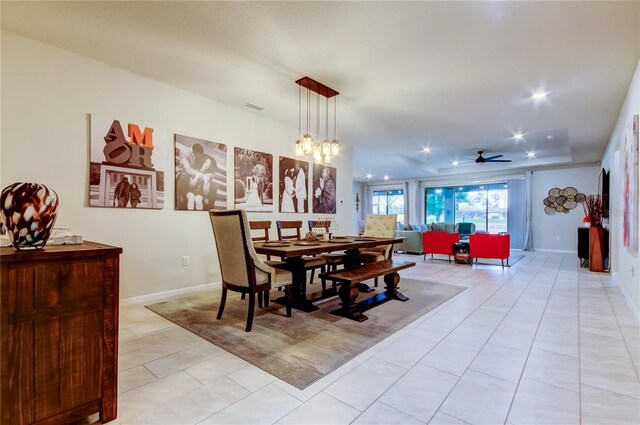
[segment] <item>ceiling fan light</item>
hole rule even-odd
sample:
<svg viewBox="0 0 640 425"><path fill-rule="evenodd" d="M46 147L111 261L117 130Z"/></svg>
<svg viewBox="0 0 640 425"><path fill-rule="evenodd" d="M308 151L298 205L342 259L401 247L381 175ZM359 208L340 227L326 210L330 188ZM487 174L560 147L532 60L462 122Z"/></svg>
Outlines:
<svg viewBox="0 0 640 425"><path fill-rule="evenodd" d="M333 140L331 143L331 155L334 156L338 156L340 153L340 144L339 140Z"/></svg>

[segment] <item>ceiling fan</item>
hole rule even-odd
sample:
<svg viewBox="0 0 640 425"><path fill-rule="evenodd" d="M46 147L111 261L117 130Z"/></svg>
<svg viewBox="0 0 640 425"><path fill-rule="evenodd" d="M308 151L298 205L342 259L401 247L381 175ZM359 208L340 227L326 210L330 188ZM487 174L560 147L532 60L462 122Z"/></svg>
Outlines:
<svg viewBox="0 0 640 425"><path fill-rule="evenodd" d="M511 160L505 159L498 159L505 156L501 154L492 156L486 158L482 156L482 155L484 151L478 151L478 158L475 159L475 163L480 164L482 164L492 162L511 162Z"/></svg>

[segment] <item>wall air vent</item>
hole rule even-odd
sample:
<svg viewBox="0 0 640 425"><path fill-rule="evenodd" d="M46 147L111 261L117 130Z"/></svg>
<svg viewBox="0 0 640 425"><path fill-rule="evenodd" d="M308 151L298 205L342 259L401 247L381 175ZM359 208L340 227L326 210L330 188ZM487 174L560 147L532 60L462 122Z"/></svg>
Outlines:
<svg viewBox="0 0 640 425"><path fill-rule="evenodd" d="M262 107L254 104L248 103L244 105L245 107L256 110L257 111L261 111L265 109L265 108Z"/></svg>

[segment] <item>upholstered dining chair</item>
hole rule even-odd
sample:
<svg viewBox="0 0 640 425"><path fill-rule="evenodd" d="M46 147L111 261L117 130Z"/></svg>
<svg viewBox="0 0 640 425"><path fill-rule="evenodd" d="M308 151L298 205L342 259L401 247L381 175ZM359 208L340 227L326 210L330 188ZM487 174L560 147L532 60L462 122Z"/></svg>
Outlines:
<svg viewBox="0 0 640 425"><path fill-rule="evenodd" d="M302 221L276 221L277 232L279 240L296 239L302 239L301 231L302 227ZM303 256L302 259L305 264L304 266L305 270L311 270L311 274L309 283L313 284L314 274L316 269L320 269L324 274L327 263L326 260L320 257L312 256ZM326 289L326 283L323 278L322 283L323 290ZM285 230L294 233L284 234L283 230Z"/></svg>
<svg viewBox="0 0 640 425"><path fill-rule="evenodd" d="M262 261L254 250L251 238L248 218L244 210L232 210L222 211L210 210L209 213L214 235L222 277L222 294L217 319L221 319L225 306L228 290L247 294L249 298L246 331L251 331L255 308L255 295L267 292L273 287L279 287L284 288L287 299L286 312L287 316L291 317L291 292L292 276L290 272L270 266Z"/></svg>
<svg viewBox="0 0 640 425"><path fill-rule="evenodd" d="M382 215L370 214L366 216L364 236L374 237L391 238L395 237L397 214ZM384 260L390 258L392 245L378 246L380 247L365 248L360 251L360 256L363 263L370 263ZM374 278L376 288L378 285L378 278Z"/></svg>

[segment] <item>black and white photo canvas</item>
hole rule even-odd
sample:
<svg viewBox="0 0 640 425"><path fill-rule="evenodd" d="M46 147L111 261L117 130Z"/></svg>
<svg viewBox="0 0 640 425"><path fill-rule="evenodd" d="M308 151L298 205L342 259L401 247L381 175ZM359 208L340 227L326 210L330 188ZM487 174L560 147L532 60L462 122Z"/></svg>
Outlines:
<svg viewBox="0 0 640 425"><path fill-rule="evenodd" d="M273 156L267 153L246 149L234 147L235 207L251 212L273 212Z"/></svg>
<svg viewBox="0 0 640 425"><path fill-rule="evenodd" d="M279 208L280 212L293 213L308 213L308 200L309 162L280 156L279 161Z"/></svg>
<svg viewBox="0 0 640 425"><path fill-rule="evenodd" d="M313 213L317 213L336 214L336 168L319 164L313 164Z"/></svg>
<svg viewBox="0 0 640 425"><path fill-rule="evenodd" d="M226 168L227 154L227 148L225 144L175 134L174 140L175 158L175 210L207 211L211 209L222 210L227 209L227 172Z"/></svg>

